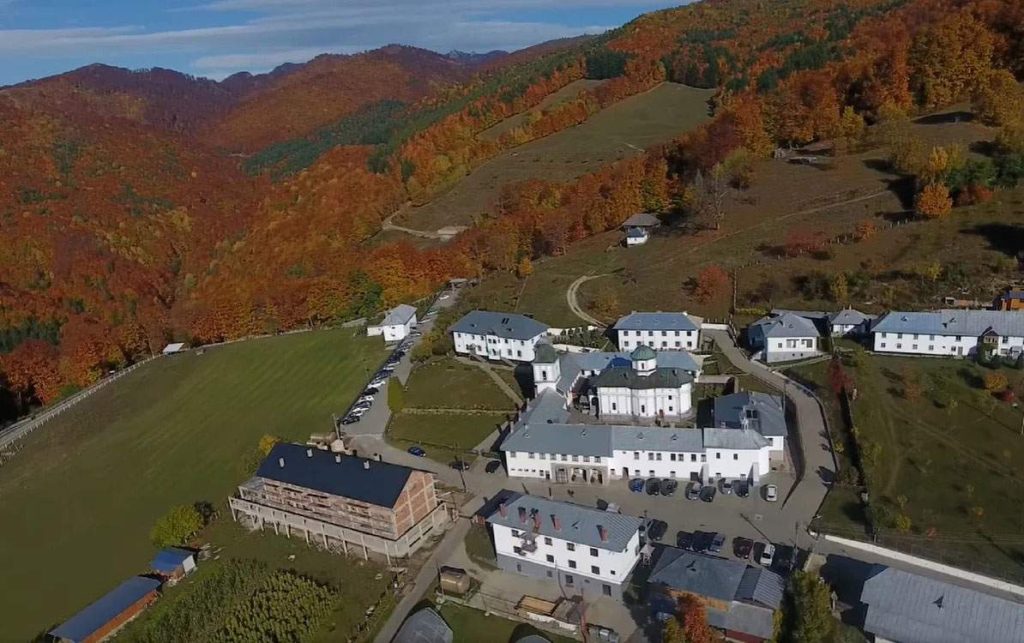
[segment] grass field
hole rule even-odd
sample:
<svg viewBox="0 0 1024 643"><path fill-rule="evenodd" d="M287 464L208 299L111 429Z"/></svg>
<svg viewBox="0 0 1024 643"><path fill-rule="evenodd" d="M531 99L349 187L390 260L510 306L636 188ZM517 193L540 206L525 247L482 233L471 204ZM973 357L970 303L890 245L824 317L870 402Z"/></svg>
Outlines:
<svg viewBox="0 0 1024 643"><path fill-rule="evenodd" d="M642 153L644 148L666 142L695 127L708 118L706 102L713 92L665 82L651 91L628 98L601 111L582 124L504 152L483 164L445 193L424 206L404 210L395 220L396 224L420 230L433 230L450 225L468 225L477 217L489 214L504 185L529 179L568 180L597 169L613 161Z"/></svg>
<svg viewBox="0 0 1024 643"><path fill-rule="evenodd" d="M219 506L246 475L245 464L262 434L276 434L288 439L302 439L331 427L330 415L343 410L385 354L377 338L354 337L351 329L290 335L211 348L202 356L187 354L157 360L83 402L27 438L21 453L0 470L0 523L3 535L0 550L0 618L4 636L25 641L77 611L132 574L144 572L154 550L147 537L153 522L173 504L208 500Z"/></svg>
<svg viewBox="0 0 1024 643"><path fill-rule="evenodd" d="M368 635L394 605L388 586L390 576L382 565L357 559L352 559L310 548L300 539L290 539L267 532L249 532L230 520L230 515L226 513L203 533L203 537L218 554L219 559L200 562L198 570L185 581L166 591L161 599L139 619L128 626L121 636L129 641L133 640L133 633L144 629L148 622L156 620L165 612L169 611L218 566L230 559L250 559L264 562L272 569L291 570L333 588L339 594L334 610L323 622L319 632L312 641L321 642L344 640L355 635L357 625L363 621L364 612L382 596L387 596L366 631ZM371 636L362 636L357 640L370 640Z"/></svg>
<svg viewBox="0 0 1024 643"><path fill-rule="evenodd" d="M538 630L530 625L509 620L493 615L487 616L484 612L467 607L446 603L439 608L439 612L454 633L454 643L474 643L486 641L497 643L512 643L529 634L538 633ZM572 643L573 639L544 632L541 635L553 643Z"/></svg>
<svg viewBox="0 0 1024 643"><path fill-rule="evenodd" d="M498 428L505 418L505 414L489 413L467 414L417 414L405 412L393 417L387 433L388 440L400 448L406 448L413 445L423 446L430 458L447 464L455 460L457 451L466 462L472 462L476 457L467 451L473 449Z"/></svg>
<svg viewBox="0 0 1024 643"><path fill-rule="evenodd" d="M610 295L616 305L608 321L627 311L650 309L652 300L662 310L688 310L716 320L727 316L731 301L729 289L705 303L694 299L690 282L709 263L736 270L738 307L835 307L822 286L830 275L844 271L851 282L849 303L869 311L891 306L934 306L943 295L963 294L987 301L1008 281L1016 277L1013 257L1024 218L1024 189L997 192L994 201L969 208L959 208L942 220L893 226L891 220L906 217L905 194L895 176L879 168L887 153L881 148L837 158L828 170L771 160L759 162L753 187L727 197L727 214L720 230L693 230L684 225L660 230L644 247L621 248L621 233L615 230L574 244L565 255L534 261L534 273L524 281L507 274L492 276L468 295L479 305L530 313L555 326L580 323L566 303L566 288L581 275L606 275L582 284L577 300L589 312L596 297ZM830 238L849 232L862 220L873 220L879 232L863 242L831 245L823 256L780 257L777 250L791 230L806 230ZM917 125L914 130L926 140L938 143L958 142L966 146L993 136L991 130L971 122ZM918 275L922 266L937 260L951 277L925 283Z"/></svg>
<svg viewBox="0 0 1024 643"><path fill-rule="evenodd" d="M858 388L858 399L853 403L854 423L860 433L857 442L877 445L878 454L869 489L873 502L882 507L882 543L988 573L1024 580L1024 512L1016 509L1024 505L1024 439L1021 435L1022 410L997 400L980 386L985 374L994 372L971 362L959 360L884 357L865 354L846 365ZM854 493L840 493L826 503L825 528L840 534L863 535L863 518ZM824 382L827 365L821 363L793 369L803 378L818 383L820 396L832 409L832 423L840 421L835 410L835 399ZM1006 376L1012 389L1019 391L1024 383L1024 371L1003 367L997 371ZM909 517L910 529L896 529L895 516Z"/></svg>
<svg viewBox="0 0 1024 643"><path fill-rule="evenodd" d="M601 80L581 79L568 84L559 90L548 95L537 105L533 108L504 120L480 133L478 137L489 140L496 140L503 134L526 123L531 114L539 114L558 105L576 98L582 92L601 85L607 81Z"/></svg>
<svg viewBox="0 0 1024 643"><path fill-rule="evenodd" d="M445 358L436 360L416 367L408 380L404 397L406 406L412 408L455 409L509 411L514 410L515 404L481 368Z"/></svg>

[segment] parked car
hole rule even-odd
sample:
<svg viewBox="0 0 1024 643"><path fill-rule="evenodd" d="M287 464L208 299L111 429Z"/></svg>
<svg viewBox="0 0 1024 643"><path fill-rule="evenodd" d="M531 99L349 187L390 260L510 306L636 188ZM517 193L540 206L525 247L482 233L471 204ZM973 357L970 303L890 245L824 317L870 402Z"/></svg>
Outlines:
<svg viewBox="0 0 1024 643"><path fill-rule="evenodd" d="M368 402L372 403L375 399L374 395L362 395L357 399L356 403Z"/></svg>
<svg viewBox="0 0 1024 643"><path fill-rule="evenodd" d="M408 447L408 453L418 457L422 457L426 456L425 450L420 447L416 446Z"/></svg>
<svg viewBox="0 0 1024 643"><path fill-rule="evenodd" d="M368 409L372 407L372 401L361 401L354 404L351 408L352 410L359 409Z"/></svg>
<svg viewBox="0 0 1024 643"><path fill-rule="evenodd" d="M660 542L667 531L668 526L666 522L652 518L647 525L646 532L648 540L654 542Z"/></svg>
<svg viewBox="0 0 1024 643"><path fill-rule="evenodd" d="M490 460L485 466L485 472L490 474L498 471L502 463L498 460Z"/></svg>
<svg viewBox="0 0 1024 643"><path fill-rule="evenodd" d="M775 546L770 543L766 543L759 557L759 563L764 566L771 567L775 553Z"/></svg>
<svg viewBox="0 0 1024 643"><path fill-rule="evenodd" d="M642 493L644 489L645 483L644 479L638 478L629 480L629 487L631 492L638 493Z"/></svg>
<svg viewBox="0 0 1024 643"><path fill-rule="evenodd" d="M354 408L350 409L346 415L348 417L359 417L365 414L369 409L369 407L360 407L358 408Z"/></svg>
<svg viewBox="0 0 1024 643"><path fill-rule="evenodd" d="M707 551L710 546L714 536L713 532L695 531L691 543L691 550L698 553Z"/></svg>
<svg viewBox="0 0 1024 643"><path fill-rule="evenodd" d="M656 478L649 478L646 482L645 488L648 495L658 495L660 491L660 481Z"/></svg>
<svg viewBox="0 0 1024 643"><path fill-rule="evenodd" d="M448 299L450 295L447 293L441 293L438 298L439 300L443 300Z"/></svg>
<svg viewBox="0 0 1024 643"><path fill-rule="evenodd" d="M608 503L604 510L608 512L615 513L622 513L619 505L615 503Z"/></svg>
<svg viewBox="0 0 1024 643"><path fill-rule="evenodd" d="M716 488L712 485L706 485L701 488L700 494L700 499L705 502L713 502L716 494Z"/></svg>
<svg viewBox="0 0 1024 643"><path fill-rule="evenodd" d="M414 330L409 333L409 336L414 338L418 338L422 336L422 332L418 330Z"/></svg>
<svg viewBox="0 0 1024 643"><path fill-rule="evenodd" d="M360 422L361 417L357 415L353 415L349 414L342 418L341 423L343 425L348 425Z"/></svg>
<svg viewBox="0 0 1024 643"><path fill-rule="evenodd" d="M660 485L660 491L661 495L666 496L673 496L678 486L677 480L667 478L661 480Z"/></svg>
<svg viewBox="0 0 1024 643"><path fill-rule="evenodd" d="M689 550L693 547L694 541L694 533L683 531L678 531L676 539L676 546L681 549Z"/></svg>
<svg viewBox="0 0 1024 643"><path fill-rule="evenodd" d="M773 502L777 501L778 497L778 490L776 485L767 485L765 488L765 499L769 502Z"/></svg>
<svg viewBox="0 0 1024 643"><path fill-rule="evenodd" d="M733 542L733 550L736 557L744 560L749 559L754 544L752 540L742 537L736 537Z"/></svg>
<svg viewBox="0 0 1024 643"><path fill-rule="evenodd" d="M772 565L773 571L784 575L790 573L794 567L796 562L796 551L793 546L779 545L775 548L774 560Z"/></svg>
<svg viewBox="0 0 1024 643"><path fill-rule="evenodd" d="M741 481L736 484L736 494L738 497L745 498L749 496L749 488L750 490L749 482L745 481Z"/></svg>
<svg viewBox="0 0 1024 643"><path fill-rule="evenodd" d="M368 387L363 391L363 395L375 395L380 392L378 388L374 387Z"/></svg>
<svg viewBox="0 0 1024 643"><path fill-rule="evenodd" d="M691 483L687 486L686 495L687 500L698 500L700 496L702 488L702 484L696 481Z"/></svg>
<svg viewBox="0 0 1024 643"><path fill-rule="evenodd" d="M453 469L460 471L465 471L469 470L471 465L467 462L460 459L458 459L451 462L449 466Z"/></svg>
<svg viewBox="0 0 1024 643"><path fill-rule="evenodd" d="M724 478L721 482L721 490L724 495L732 495L733 491L733 485L731 481Z"/></svg>
<svg viewBox="0 0 1024 643"><path fill-rule="evenodd" d="M726 539L725 535L717 532L713 534L711 543L709 547L709 551L716 554L721 553L723 547L724 547Z"/></svg>

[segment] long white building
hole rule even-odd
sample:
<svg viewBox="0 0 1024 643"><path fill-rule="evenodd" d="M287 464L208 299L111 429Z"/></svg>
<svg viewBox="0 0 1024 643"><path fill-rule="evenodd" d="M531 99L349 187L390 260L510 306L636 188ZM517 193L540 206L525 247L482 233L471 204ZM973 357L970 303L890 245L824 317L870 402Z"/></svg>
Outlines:
<svg viewBox="0 0 1024 643"><path fill-rule="evenodd" d="M385 342L396 342L406 338L417 324L416 308L407 304L401 304L387 311L380 324L367 326L367 336L383 335Z"/></svg>
<svg viewBox="0 0 1024 643"><path fill-rule="evenodd" d="M617 344L620 350L629 351L643 345L660 351L683 350L696 350L700 348L700 331L703 319L683 312L634 312L620 318L613 327L617 338Z"/></svg>
<svg viewBox="0 0 1024 643"><path fill-rule="evenodd" d="M515 495L501 504L487 520L491 527L498 566L504 571L556 582L567 593L594 597L605 595L621 600L623 586L628 580L641 555L640 531L643 521L636 517L528 495Z"/></svg>
<svg viewBox="0 0 1024 643"><path fill-rule="evenodd" d="M757 351L759 359L767 363L773 363L803 359L818 355L822 352L820 342L821 334L814 317L790 311L773 311L772 313L756 321L748 327L747 337L750 347ZM815 313L820 319L825 316L821 313Z"/></svg>
<svg viewBox="0 0 1024 643"><path fill-rule="evenodd" d="M969 310L946 309L932 312L889 312L878 319L871 328L873 351L888 353L963 357L976 355L980 346L987 345L993 355L1016 356L1024 349L1024 311Z"/></svg>
<svg viewBox="0 0 1024 643"><path fill-rule="evenodd" d="M535 347L545 336L549 327L545 324L520 314L476 310L469 313L464 316L449 329L453 336L454 349L456 353L483 357L493 360L505 360L526 362L533 361L535 354Z"/></svg>

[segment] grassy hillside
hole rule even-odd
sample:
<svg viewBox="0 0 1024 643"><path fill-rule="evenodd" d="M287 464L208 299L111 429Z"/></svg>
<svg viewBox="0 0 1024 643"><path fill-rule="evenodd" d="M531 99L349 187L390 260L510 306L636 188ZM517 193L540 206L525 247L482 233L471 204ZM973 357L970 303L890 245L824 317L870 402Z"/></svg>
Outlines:
<svg viewBox="0 0 1024 643"><path fill-rule="evenodd" d="M246 465L261 434L276 434L288 439L305 439L311 433L331 429L331 414L343 410L384 355L379 342L341 330L299 334L211 348L203 355L186 354L170 359L160 359L86 401L26 439L22 452L0 470L0 521L4 533L0 556L4 580L0 585L0 622L4 622L2 639L25 640L77 611L126 577L144 571L154 549L147 539L150 527L171 505L206 500L221 507L233 488L247 476Z"/></svg>
<svg viewBox="0 0 1024 643"><path fill-rule="evenodd" d="M601 111L580 125L506 151L483 164L447 192L426 205L406 210L396 218L396 223L416 229L432 230L449 225L468 225L477 217L493 214L495 203L505 185L531 179L570 180L619 159L640 154L647 147L667 142L696 127L708 119L707 101L713 92L671 83L666 83L648 92L628 98Z"/></svg>

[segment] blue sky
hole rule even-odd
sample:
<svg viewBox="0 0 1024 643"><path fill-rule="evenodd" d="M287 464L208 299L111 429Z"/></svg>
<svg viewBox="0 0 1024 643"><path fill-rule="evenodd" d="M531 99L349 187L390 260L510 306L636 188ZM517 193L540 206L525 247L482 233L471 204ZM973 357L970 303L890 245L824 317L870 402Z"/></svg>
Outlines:
<svg viewBox="0 0 1024 643"><path fill-rule="evenodd" d="M268 0L0 0L0 85L46 76L96 62L132 68L165 67L218 79L238 71L264 72L283 62L302 62L322 52L353 53L392 43L410 44L442 52L457 49L466 51L511 50L555 38L586 33L597 33L621 24L646 11L682 4L682 0Z"/></svg>

